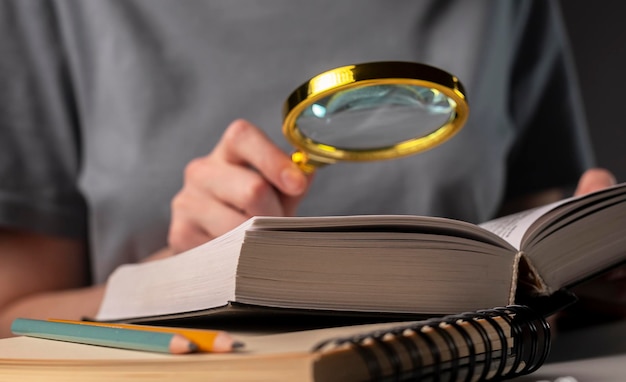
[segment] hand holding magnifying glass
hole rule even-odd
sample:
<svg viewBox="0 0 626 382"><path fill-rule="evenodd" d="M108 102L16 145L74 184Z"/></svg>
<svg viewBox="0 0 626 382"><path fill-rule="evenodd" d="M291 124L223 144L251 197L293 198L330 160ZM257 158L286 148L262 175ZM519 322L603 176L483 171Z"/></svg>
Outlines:
<svg viewBox="0 0 626 382"><path fill-rule="evenodd" d="M447 72L427 65L408 62L373 62L336 68L318 75L301 85L288 97L283 110L283 134L298 150L292 154L292 159L303 171L310 173L319 167L341 161L366 161L397 158L428 150L448 140L462 128L468 116L469 109L463 87L457 78Z"/></svg>
<svg viewBox="0 0 626 382"><path fill-rule="evenodd" d="M468 108L463 88L455 77L441 70L420 64L399 62L382 62L341 67L316 76L295 90L285 104L283 130L288 139L297 149L291 159L306 173L313 173L316 168L343 160L352 161L364 161L395 158L412 154L434 147L450 138L463 126L468 114ZM172 217L168 241L176 252L184 251L222 234L254 215L293 215L301 198L306 194L308 182L278 147L255 126L245 121L239 120L232 123L210 154L192 161L186 167L183 187L173 200Z"/></svg>

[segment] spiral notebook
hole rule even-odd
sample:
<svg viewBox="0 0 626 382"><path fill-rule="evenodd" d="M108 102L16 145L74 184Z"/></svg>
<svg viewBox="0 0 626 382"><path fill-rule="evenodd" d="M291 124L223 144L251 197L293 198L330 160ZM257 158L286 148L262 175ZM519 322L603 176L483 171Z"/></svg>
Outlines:
<svg viewBox="0 0 626 382"><path fill-rule="evenodd" d="M133 381L147 379L154 381L197 381L218 380L241 381L356 381L399 380L480 381L507 379L535 371L546 359L550 346L550 329L543 317L524 306L510 306L430 319L425 321L351 326L260 335L242 334L238 338L246 343L245 350L227 354L196 354L177 356L115 349L27 337L18 337L0 340L0 380L40 381Z"/></svg>

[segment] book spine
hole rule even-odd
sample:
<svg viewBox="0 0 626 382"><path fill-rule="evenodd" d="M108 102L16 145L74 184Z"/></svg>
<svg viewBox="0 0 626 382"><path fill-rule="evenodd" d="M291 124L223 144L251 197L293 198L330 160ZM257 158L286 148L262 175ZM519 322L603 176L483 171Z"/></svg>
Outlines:
<svg viewBox="0 0 626 382"><path fill-rule="evenodd" d="M365 365L371 381L388 380L400 381L409 380L458 381L490 381L508 379L533 372L543 364L550 350L550 326L542 316L526 306L513 305L502 307L434 318L386 330L366 333L356 336L329 339L318 344L313 350L321 353L336 351L340 349L356 352Z"/></svg>

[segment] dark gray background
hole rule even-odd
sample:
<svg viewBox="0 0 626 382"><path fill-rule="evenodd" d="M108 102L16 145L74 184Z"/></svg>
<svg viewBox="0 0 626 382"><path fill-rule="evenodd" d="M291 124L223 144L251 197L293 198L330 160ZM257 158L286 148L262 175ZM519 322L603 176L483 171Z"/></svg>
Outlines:
<svg viewBox="0 0 626 382"><path fill-rule="evenodd" d="M626 181L626 125L624 95L626 88L626 27L626 2L603 0L592 2L588 0L560 0L575 58L585 103L585 107L598 164L613 171L619 181Z"/></svg>

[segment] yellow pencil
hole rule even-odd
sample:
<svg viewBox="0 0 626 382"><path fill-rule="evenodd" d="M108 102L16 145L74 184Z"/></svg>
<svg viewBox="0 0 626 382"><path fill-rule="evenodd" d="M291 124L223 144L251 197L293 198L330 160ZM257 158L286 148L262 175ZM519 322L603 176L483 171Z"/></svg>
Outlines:
<svg viewBox="0 0 626 382"><path fill-rule="evenodd" d="M197 351L204 352L214 352L218 353L229 352L243 347L244 343L236 340L225 331L215 330L194 329L174 327L169 327L145 325L82 321L55 319L50 319L47 321L106 327L147 331L167 333L178 334L183 336L194 343L197 347Z"/></svg>

